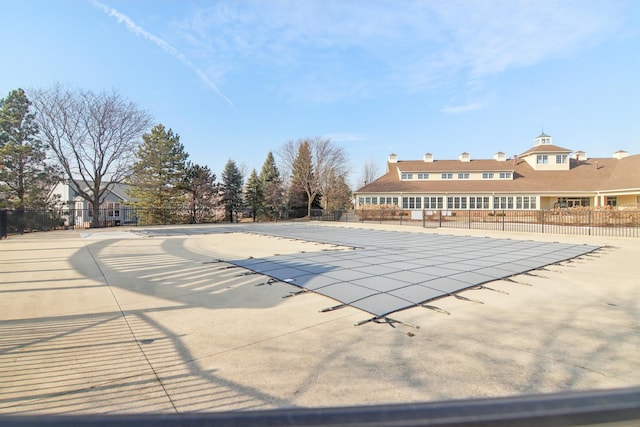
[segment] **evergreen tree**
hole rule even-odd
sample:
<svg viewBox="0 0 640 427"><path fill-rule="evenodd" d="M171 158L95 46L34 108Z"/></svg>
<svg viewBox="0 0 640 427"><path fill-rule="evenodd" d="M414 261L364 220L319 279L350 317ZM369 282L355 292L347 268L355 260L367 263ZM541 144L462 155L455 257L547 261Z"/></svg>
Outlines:
<svg viewBox="0 0 640 427"><path fill-rule="evenodd" d="M261 181L259 178L255 169L253 169L245 187L245 205L251 208L252 216L254 222L256 221L258 213L263 210L264 204L264 199L263 186Z"/></svg>
<svg viewBox="0 0 640 427"><path fill-rule="evenodd" d="M222 173L222 185L223 201L225 208L225 213L226 219L230 222L234 222L234 212L237 216L238 211L242 208L242 203L243 199L242 195L243 179L241 172L234 161L229 159Z"/></svg>
<svg viewBox="0 0 640 427"><path fill-rule="evenodd" d="M292 172L292 185L301 188L306 193L307 207L307 216L311 216L312 203L319 193L319 188L313 169L312 156L309 142L305 140L300 143L296 157L293 163Z"/></svg>
<svg viewBox="0 0 640 427"><path fill-rule="evenodd" d="M326 198L328 203L326 208L329 210L346 209L350 209L352 206L352 192L349 186L346 182L344 176L340 175L337 176L332 174Z"/></svg>
<svg viewBox="0 0 640 427"><path fill-rule="evenodd" d="M189 223L198 223L211 221L215 219L215 211L217 207L219 190L215 181L217 176L206 166L201 166L197 164L189 164L182 182L181 187L187 194L189 209Z"/></svg>
<svg viewBox="0 0 640 427"><path fill-rule="evenodd" d="M23 89L17 89L10 92L6 98L0 100L0 166L0 192L7 194L6 202L0 199L0 203L19 210L27 208L42 208L46 206L48 193L59 178L59 173L55 168L47 163L47 153L43 143L38 137L38 127L35 121L35 115L31 110L31 104Z"/></svg>
<svg viewBox="0 0 640 427"><path fill-rule="evenodd" d="M151 129L150 133L143 135L143 143L137 151L137 160L133 167L133 172L129 182L132 186L127 193L136 200L133 205L139 208L148 209L147 222L154 224L168 222L175 213L177 208L181 206L184 193L183 184L186 173L188 156L179 140L179 135L174 133L171 129L166 130L161 123Z"/></svg>
<svg viewBox="0 0 640 427"><path fill-rule="evenodd" d="M278 217L280 212L283 207L285 198L284 193L283 182L280 176L280 173L275 163L274 156L270 150L264 163L259 177L262 184L264 198L263 205L265 212L274 219Z"/></svg>

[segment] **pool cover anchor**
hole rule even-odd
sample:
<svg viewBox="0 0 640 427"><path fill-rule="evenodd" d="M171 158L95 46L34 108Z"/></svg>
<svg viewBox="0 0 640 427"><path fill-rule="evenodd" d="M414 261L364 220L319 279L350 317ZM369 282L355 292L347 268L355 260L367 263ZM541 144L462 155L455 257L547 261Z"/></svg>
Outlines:
<svg viewBox="0 0 640 427"><path fill-rule="evenodd" d="M426 304L419 304L419 306L424 308L432 310L443 314L450 315L452 314L448 311L440 308L439 307Z"/></svg>
<svg viewBox="0 0 640 427"><path fill-rule="evenodd" d="M449 294L449 295L461 300L467 301L480 304L485 304L482 301L467 297L462 296L454 293L455 294Z"/></svg>
<svg viewBox="0 0 640 427"><path fill-rule="evenodd" d="M501 290L489 287L485 285L479 285L471 289L476 290L488 290L499 293L507 295L511 295L508 292Z"/></svg>
<svg viewBox="0 0 640 427"><path fill-rule="evenodd" d="M289 292L289 294L283 296L282 298L288 298L293 297L298 295L303 294L310 292L310 291L306 289L304 289L297 291L293 292Z"/></svg>
<svg viewBox="0 0 640 427"><path fill-rule="evenodd" d="M416 329L420 329L419 325L415 325L385 316L378 316L358 322L353 326L360 326L371 322L379 324L387 324L393 328L395 328L395 324L399 324Z"/></svg>
<svg viewBox="0 0 640 427"><path fill-rule="evenodd" d="M343 304L345 303L322 309L319 312L323 313L326 312L334 311L345 307L350 306L347 304Z"/></svg>

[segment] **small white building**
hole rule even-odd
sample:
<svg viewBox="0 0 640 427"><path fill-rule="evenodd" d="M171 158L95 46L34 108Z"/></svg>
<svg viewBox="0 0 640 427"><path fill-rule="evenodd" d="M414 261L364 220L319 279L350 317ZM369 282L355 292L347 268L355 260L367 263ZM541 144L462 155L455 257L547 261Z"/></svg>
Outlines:
<svg viewBox="0 0 640 427"><path fill-rule="evenodd" d="M78 227L89 227L93 219L93 213L92 204L88 201L80 196L72 182L65 181L57 184L50 193L50 198L54 199L58 208L62 210L62 215L65 219L66 225ZM136 221L133 208L124 205L125 203L133 200L127 195L128 184L106 183L104 185L109 187L100 206L99 219L100 224L105 225L122 225L135 223Z"/></svg>

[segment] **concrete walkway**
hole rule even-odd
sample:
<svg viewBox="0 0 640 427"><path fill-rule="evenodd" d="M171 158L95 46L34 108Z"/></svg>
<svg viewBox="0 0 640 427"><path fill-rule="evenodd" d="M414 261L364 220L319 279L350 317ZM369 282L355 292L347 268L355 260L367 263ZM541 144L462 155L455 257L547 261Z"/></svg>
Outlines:
<svg viewBox="0 0 640 427"><path fill-rule="evenodd" d="M428 230L402 226L394 229L417 233L457 234L606 245L605 249L572 262L489 284L490 289L467 291L463 294L484 304L447 297L433 304L451 315L418 307L393 314L394 318L421 328L370 323L357 327L353 325L371 316L351 307L321 314L320 310L336 304L333 300L311 293L283 299L296 289L282 282L256 287L267 280L260 275L247 275L218 259L257 257L326 249L328 245L238 233L220 235L184 234L150 237L135 233L141 229L115 229L37 233L0 240L0 414L167 413L377 404L504 396L561 391L640 386L640 240L495 233L482 231Z"/></svg>

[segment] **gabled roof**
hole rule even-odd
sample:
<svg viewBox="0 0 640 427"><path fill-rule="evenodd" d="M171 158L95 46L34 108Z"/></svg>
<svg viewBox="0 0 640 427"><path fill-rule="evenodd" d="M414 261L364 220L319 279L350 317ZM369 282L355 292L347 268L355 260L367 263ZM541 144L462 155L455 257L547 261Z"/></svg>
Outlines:
<svg viewBox="0 0 640 427"><path fill-rule="evenodd" d="M488 172L513 171L514 167L513 161L508 160L504 161L492 160L483 160L480 159L463 162L458 160L434 160L431 162L426 162L421 160L399 161L396 163L389 163L388 170L393 170L397 167L400 172L432 172L436 173L445 172Z"/></svg>
<svg viewBox="0 0 640 427"><path fill-rule="evenodd" d="M395 164L389 164L389 172L360 189L354 193L479 193L495 192L530 193L587 192L608 191L619 189L640 189L640 154L621 159L607 158L593 158L586 161L571 160L570 170L554 171L536 171L526 161L519 159L515 166L512 161L501 162L490 160L476 160L478 165L502 164L502 170L509 170L506 165L513 169L514 180L419 180L404 181L400 180L396 167L403 171L435 171L426 167L433 164L418 161L406 161ZM453 162L462 167L462 162L454 161L439 161L445 164ZM442 172L463 170L458 167L454 169L440 169ZM422 163L426 166L421 170L416 168ZM492 171L483 166L482 170ZM463 165L473 165L472 161ZM406 170L402 165L407 165Z"/></svg>
<svg viewBox="0 0 640 427"><path fill-rule="evenodd" d="M568 149L560 147L550 144L542 144L534 147L526 151L519 156L521 157L526 156L530 154L537 153L535 154L542 153L570 153L573 151Z"/></svg>

